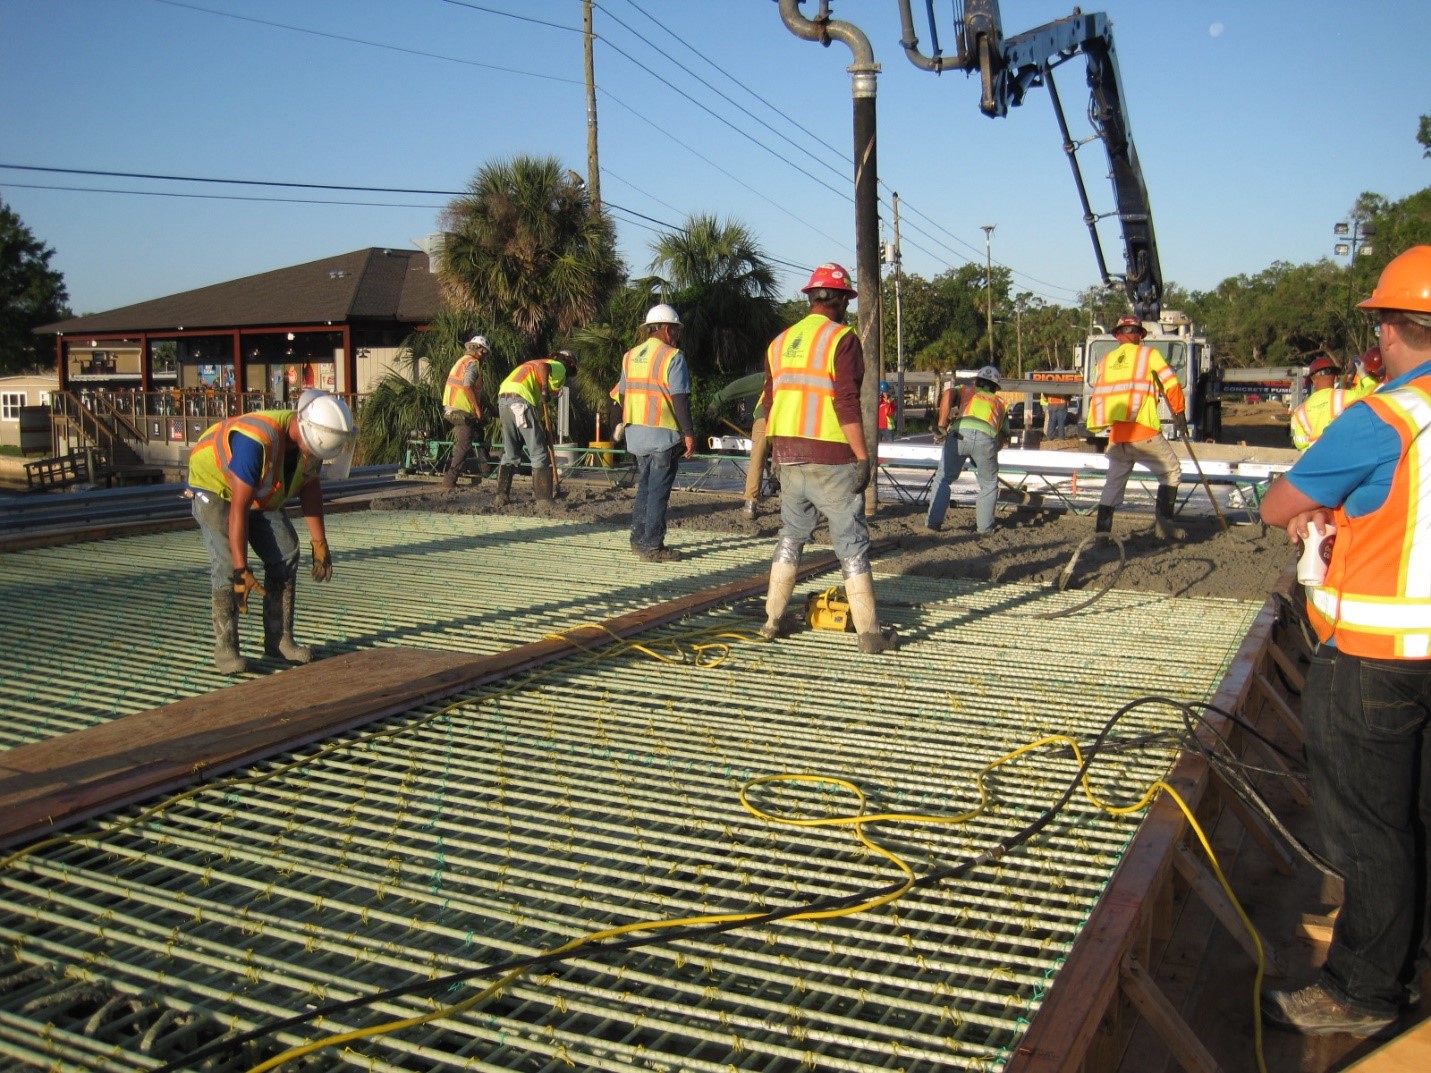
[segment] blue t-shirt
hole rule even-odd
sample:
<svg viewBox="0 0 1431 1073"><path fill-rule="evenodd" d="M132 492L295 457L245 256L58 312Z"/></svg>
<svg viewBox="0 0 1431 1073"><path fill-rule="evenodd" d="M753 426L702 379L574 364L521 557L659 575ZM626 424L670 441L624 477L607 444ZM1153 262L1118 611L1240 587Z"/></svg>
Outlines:
<svg viewBox="0 0 1431 1073"><path fill-rule="evenodd" d="M1385 504L1402 453L1401 440L1396 431L1379 417L1372 408L1357 401L1350 406L1329 425L1324 433L1302 456L1286 475L1287 480L1300 492L1320 505L1330 508L1342 507L1350 517L1365 517ZM1420 377L1431 376L1431 361L1381 386L1376 393L1384 393Z"/></svg>
<svg viewBox="0 0 1431 1073"><path fill-rule="evenodd" d="M228 470L233 477L253 487L258 487L263 471L263 448L261 444L249 436L230 432L229 443L231 458Z"/></svg>

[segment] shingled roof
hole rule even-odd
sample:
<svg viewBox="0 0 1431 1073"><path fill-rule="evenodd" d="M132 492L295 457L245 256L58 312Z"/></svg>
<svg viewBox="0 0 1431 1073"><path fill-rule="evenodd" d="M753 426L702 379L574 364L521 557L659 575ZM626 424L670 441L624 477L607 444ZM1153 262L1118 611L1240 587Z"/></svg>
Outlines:
<svg viewBox="0 0 1431 1073"><path fill-rule="evenodd" d="M429 271L427 254L417 251L369 248L46 325L35 330L37 334L76 334L270 326L387 321L418 325L432 321L440 305L437 277Z"/></svg>

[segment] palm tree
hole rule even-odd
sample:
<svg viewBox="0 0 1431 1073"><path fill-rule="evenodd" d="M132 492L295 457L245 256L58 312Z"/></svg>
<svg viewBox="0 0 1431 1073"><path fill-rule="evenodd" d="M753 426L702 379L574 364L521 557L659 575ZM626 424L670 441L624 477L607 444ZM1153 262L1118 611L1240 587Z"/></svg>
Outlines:
<svg viewBox="0 0 1431 1073"><path fill-rule="evenodd" d="M610 218L593 210L584 185L555 159L520 156L483 165L469 185L468 192L448 204L441 219L448 238L439 260L439 276L449 304L483 323L509 326L520 342L519 361L547 355L577 328L596 319L623 275Z"/></svg>
<svg viewBox="0 0 1431 1073"><path fill-rule="evenodd" d="M670 301L678 308L683 322L683 347L694 373L711 372L729 374L756 369L768 344L783 325L777 308L776 277L773 267L748 228L734 221L722 222L713 215L693 214L680 232L662 234L653 245L652 269L663 277Z"/></svg>

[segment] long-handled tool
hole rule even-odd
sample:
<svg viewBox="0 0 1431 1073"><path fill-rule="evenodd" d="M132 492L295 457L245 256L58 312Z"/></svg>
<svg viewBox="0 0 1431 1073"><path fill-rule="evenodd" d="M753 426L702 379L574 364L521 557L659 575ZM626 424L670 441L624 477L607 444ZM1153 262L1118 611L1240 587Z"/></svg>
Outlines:
<svg viewBox="0 0 1431 1073"><path fill-rule="evenodd" d="M551 425L546 396L539 388L539 396L541 403L541 414L547 453L552 474L553 484L553 496L560 489L560 477L557 465L552 439Z"/></svg>
<svg viewBox="0 0 1431 1073"><path fill-rule="evenodd" d="M1230 526L1218 504L1210 484L1203 471L1192 447L1192 441L1185 420L1174 413L1174 424L1175 434L1180 432L1185 446L1214 512L1224 532L1230 531ZM1168 402L1166 394L1160 381L1154 375L1153 383L1164 402ZM1169 402L1169 411L1173 414L1173 408Z"/></svg>

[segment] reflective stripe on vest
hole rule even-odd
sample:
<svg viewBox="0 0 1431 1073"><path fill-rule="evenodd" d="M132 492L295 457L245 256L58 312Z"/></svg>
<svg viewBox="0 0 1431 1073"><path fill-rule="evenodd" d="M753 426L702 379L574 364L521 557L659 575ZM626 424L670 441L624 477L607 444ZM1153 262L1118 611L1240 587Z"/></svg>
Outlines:
<svg viewBox="0 0 1431 1073"><path fill-rule="evenodd" d="M1304 450L1319 439L1331 422L1344 411L1346 407L1360 396L1343 388L1324 388L1313 393L1294 413L1291 419L1291 429L1294 446Z"/></svg>
<svg viewBox="0 0 1431 1073"><path fill-rule="evenodd" d="M1150 347L1122 344L1105 356L1099 367L1090 402L1089 427L1106 428L1116 423L1133 421L1155 429L1160 429L1150 371L1151 358L1155 351Z"/></svg>
<svg viewBox="0 0 1431 1073"><path fill-rule="evenodd" d="M811 314L775 338L767 352L767 363L772 379L772 401L767 421L767 435L805 438L831 442L848 443L834 410L835 379L834 360L839 343L851 329L819 314Z"/></svg>
<svg viewBox="0 0 1431 1073"><path fill-rule="evenodd" d="M292 478L286 487L280 484L285 449L284 432L295 411L276 410L256 412L220 421L205 431L191 452L189 462L189 485L217 493L225 501L232 500L230 433L241 434L259 443L263 450L263 468L255 491L253 509L268 510L277 509L297 492L308 476L306 456L301 456Z"/></svg>
<svg viewBox="0 0 1431 1073"><path fill-rule="evenodd" d="M1002 428L1007 407L1005 402L995 395L976 389L966 389L967 393L962 401L959 428L985 432L990 435L997 436ZM971 422L970 426L965 426L965 421Z"/></svg>
<svg viewBox="0 0 1431 1073"><path fill-rule="evenodd" d="M479 359L470 354L464 354L451 368L446 381L443 397L444 408L460 410L475 414L478 408L476 391L475 387L467 387L464 382L469 368L474 364L479 364Z"/></svg>
<svg viewBox="0 0 1431 1073"><path fill-rule="evenodd" d="M623 398L623 421L628 424L677 429L678 425L672 404L668 377L670 365L680 351L653 336L623 355L623 374L625 382L625 394Z"/></svg>
<svg viewBox="0 0 1431 1073"><path fill-rule="evenodd" d="M1342 506L1333 512L1337 533L1325 584L1309 591L1308 616L1320 640L1334 639L1339 650L1364 658L1431 659L1431 503L1421 499L1431 480L1431 436L1423 434L1431 427L1431 377L1423 377L1389 392L1384 390L1363 400L1400 437L1402 450L1385 503L1369 514L1352 519Z"/></svg>

